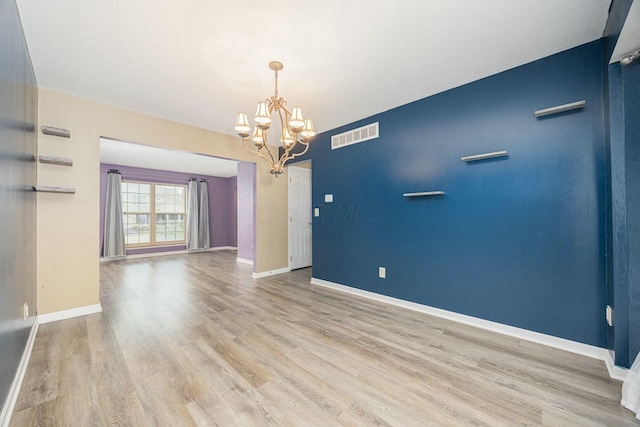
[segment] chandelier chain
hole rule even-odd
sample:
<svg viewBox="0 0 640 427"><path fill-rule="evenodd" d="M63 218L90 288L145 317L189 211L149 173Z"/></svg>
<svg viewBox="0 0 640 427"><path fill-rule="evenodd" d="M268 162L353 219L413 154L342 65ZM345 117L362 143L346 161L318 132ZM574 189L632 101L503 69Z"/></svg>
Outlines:
<svg viewBox="0 0 640 427"><path fill-rule="evenodd" d="M274 96L277 100L278 96L278 72L276 69L275 74L275 91Z"/></svg>

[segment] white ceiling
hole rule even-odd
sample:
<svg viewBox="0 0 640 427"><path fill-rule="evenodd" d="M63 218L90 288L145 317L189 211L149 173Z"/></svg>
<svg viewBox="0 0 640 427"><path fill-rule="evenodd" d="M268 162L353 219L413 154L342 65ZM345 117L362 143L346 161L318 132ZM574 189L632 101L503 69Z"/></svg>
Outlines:
<svg viewBox="0 0 640 427"><path fill-rule="evenodd" d="M539 0L533 1L493 0L394 0L325 0L321 2L295 2L283 0L192 0L188 2L161 0L16 0L39 86L108 104L232 135L236 112L243 111L253 116L256 102L273 94L273 73L266 65L273 59L285 63L279 75L279 93L292 105L301 105L306 116L313 118L319 133L600 38L603 33L611 0ZM108 140L101 142L101 162L229 177L237 174L236 162ZM640 2L635 1L612 58L612 62L640 48Z"/></svg>
<svg viewBox="0 0 640 427"><path fill-rule="evenodd" d="M164 149L114 140L105 138L100 138L101 162L118 165L171 171L228 178L237 175L237 162L214 157L173 150Z"/></svg>
<svg viewBox="0 0 640 427"><path fill-rule="evenodd" d="M280 93L291 105L302 105L304 113L314 119L317 131L324 131L600 38L606 22L610 0L547 0L525 1L501 0L394 0L329 0L308 2L279 0L192 0L188 2L165 0L17 0L27 41L39 86L140 112L231 134L238 110L253 114L256 102L273 94L273 75L266 65L273 59L285 63L279 79Z"/></svg>

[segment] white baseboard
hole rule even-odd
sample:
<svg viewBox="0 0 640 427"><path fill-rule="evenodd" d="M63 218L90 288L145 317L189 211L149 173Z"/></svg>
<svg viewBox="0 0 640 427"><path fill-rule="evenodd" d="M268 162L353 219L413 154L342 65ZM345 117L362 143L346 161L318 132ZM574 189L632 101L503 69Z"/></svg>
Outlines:
<svg viewBox="0 0 640 427"><path fill-rule="evenodd" d="M102 312L102 308L100 303L93 305L87 306L56 312L38 315L38 320L40 324L43 324L63 320L86 315L98 313Z"/></svg>
<svg viewBox="0 0 640 427"><path fill-rule="evenodd" d="M256 273L255 271L251 276L255 279L263 278L271 276L290 272L291 271L289 267L285 267L285 268Z"/></svg>
<svg viewBox="0 0 640 427"><path fill-rule="evenodd" d="M607 349L607 355L604 359L605 364L607 368L610 378L620 381L624 381L625 378L628 372L628 369L620 367L621 366L616 366L612 354Z"/></svg>
<svg viewBox="0 0 640 427"><path fill-rule="evenodd" d="M230 246L218 246L220 247L215 247L204 249L187 250L169 251L158 252L139 254L128 255L119 257L113 257L109 258L101 257L99 262L107 262L126 259L132 259L153 257L184 254L200 252L216 251L223 250L234 250L237 248Z"/></svg>
<svg viewBox="0 0 640 427"><path fill-rule="evenodd" d="M27 368L37 333L39 323L37 315L31 328L30 334L19 365L4 406L0 414L0 427L8 427L12 416Z"/></svg>
<svg viewBox="0 0 640 427"><path fill-rule="evenodd" d="M251 260L246 259L238 257L236 260L239 263L247 264L249 265L253 265L253 261Z"/></svg>
<svg viewBox="0 0 640 427"><path fill-rule="evenodd" d="M559 349L573 353L604 361L611 378L622 382L628 370L614 365L610 352L606 349L520 328L478 318L441 309L400 299L383 295L312 277L310 283L316 285L400 307L446 319L513 337Z"/></svg>

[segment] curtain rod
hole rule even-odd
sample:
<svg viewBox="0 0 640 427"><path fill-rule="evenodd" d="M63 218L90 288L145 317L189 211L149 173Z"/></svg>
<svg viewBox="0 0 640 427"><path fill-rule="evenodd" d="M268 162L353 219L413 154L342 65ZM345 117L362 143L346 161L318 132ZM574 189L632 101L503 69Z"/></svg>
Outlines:
<svg viewBox="0 0 640 427"><path fill-rule="evenodd" d="M161 177L157 175L153 174L149 174L132 172L127 172L126 175L129 176L147 177L157 179L165 179L172 180L170 179L179 180L183 180L184 178ZM113 169L101 169L100 172L116 172L122 174L121 170ZM209 182L211 181L207 179L195 178L188 178L187 181L192 180L203 182L204 181Z"/></svg>

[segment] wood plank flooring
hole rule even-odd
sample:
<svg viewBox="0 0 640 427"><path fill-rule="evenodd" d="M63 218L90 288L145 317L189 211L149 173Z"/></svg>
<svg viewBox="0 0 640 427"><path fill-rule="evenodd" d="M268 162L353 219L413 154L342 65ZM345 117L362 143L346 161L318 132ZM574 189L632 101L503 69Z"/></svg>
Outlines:
<svg viewBox="0 0 640 427"><path fill-rule="evenodd" d="M610 379L602 362L418 313L309 285L310 269L257 280L251 278L251 266L236 263L233 251L219 251L103 263L100 270L103 313L41 325L10 426L247 426L280 425L288 426L371 425L379 426L540 425L619 426L638 425L632 413L619 406L621 384Z"/></svg>

